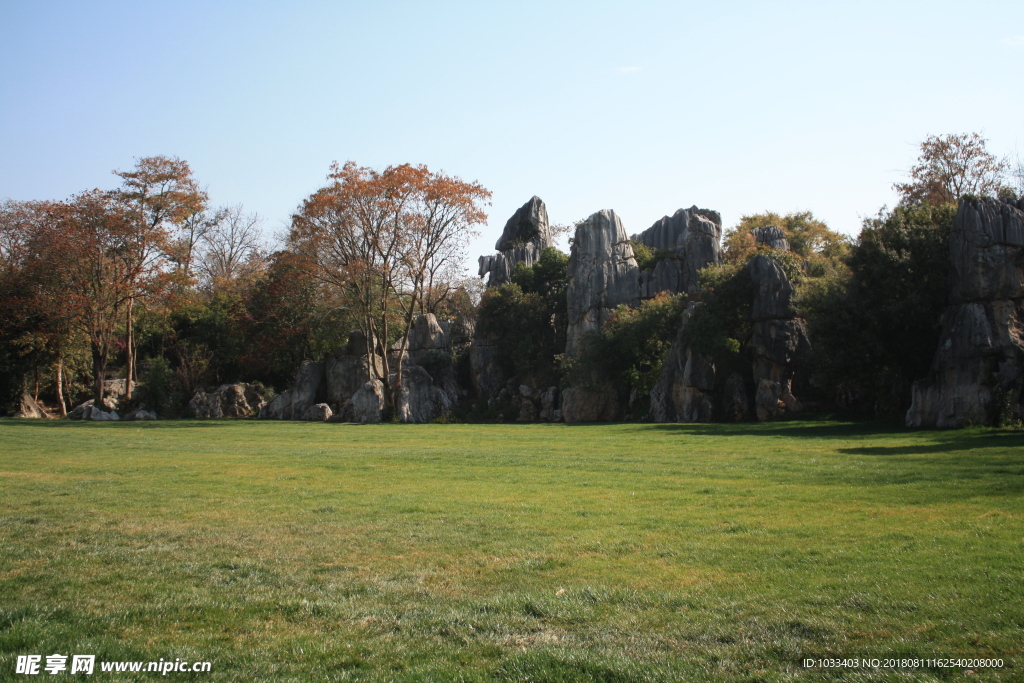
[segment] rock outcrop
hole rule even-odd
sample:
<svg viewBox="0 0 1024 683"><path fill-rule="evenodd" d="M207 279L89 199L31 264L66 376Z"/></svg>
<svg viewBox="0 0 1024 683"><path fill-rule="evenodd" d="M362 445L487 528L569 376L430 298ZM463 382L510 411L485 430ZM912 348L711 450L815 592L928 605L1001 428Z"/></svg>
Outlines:
<svg viewBox="0 0 1024 683"><path fill-rule="evenodd" d="M1014 204L990 198L961 200L950 235L950 304L943 316L943 330L929 376L913 385L911 406L906 415L906 425L913 427L958 427L970 424L992 424L1005 419L1022 419L1024 402L1024 200Z"/></svg>
<svg viewBox="0 0 1024 683"><path fill-rule="evenodd" d="M266 404L266 398L264 394L256 385L244 383L223 384L212 392L198 391L189 402L189 410L196 418L222 418L226 417L239 418L256 416Z"/></svg>
<svg viewBox="0 0 1024 683"><path fill-rule="evenodd" d="M367 354L368 345L365 335L355 331L350 337L346 346L337 348L321 362L303 361L297 373L295 382L289 390L274 397L259 413L260 419L274 419L341 422L379 422L385 406L385 385L383 381L383 358L378 354ZM454 408L465 392L458 384L452 361L452 335L447 322L438 321L433 314L424 314L413 321L405 354L402 359L403 389L397 397L396 416L402 421L423 422L431 420ZM460 347L464 352L469 343L465 337L473 332L464 322L457 327ZM399 346L388 351L393 382L400 350ZM420 363L431 366L429 372Z"/></svg>
<svg viewBox="0 0 1024 683"><path fill-rule="evenodd" d="M652 298L660 292L667 291L673 294L696 292L699 287L699 271L711 264L719 263L721 256L721 216L716 212L694 206L688 209L679 209L671 217L665 216L645 231L634 235L630 238L667 255L658 260L653 270L640 273L640 297L644 299Z"/></svg>
<svg viewBox="0 0 1024 683"><path fill-rule="evenodd" d="M577 357L583 352L589 336L598 334L616 307L623 303L634 308L640 303L639 272L631 244L619 217L612 210L603 210L592 215L577 226L568 263L566 356ZM613 388L603 386L595 379L594 385L572 387L562 392L561 417L567 422L605 421L615 419L619 409L616 393Z"/></svg>
<svg viewBox="0 0 1024 683"><path fill-rule="evenodd" d="M716 368L712 358L691 348L691 320L704 304L696 302L690 304L684 312L678 333L663 362L659 381L650 392L650 418L656 422L711 422L715 417Z"/></svg>
<svg viewBox="0 0 1024 683"><path fill-rule="evenodd" d="M348 408L351 414L346 416L353 422L364 423L381 423L382 414L386 404L383 384L380 380L374 379L365 383L352 397Z"/></svg>
<svg viewBox="0 0 1024 683"><path fill-rule="evenodd" d="M790 251L790 246L782 230L777 226L762 226L751 230L751 233L754 238L756 243L765 245L775 250Z"/></svg>
<svg viewBox="0 0 1024 683"><path fill-rule="evenodd" d="M544 249L553 245L545 204L539 197L535 196L514 213L505 225L502 235L496 243L497 254L479 257L479 277L488 277L487 286L496 286L509 282L511 274L517 264L521 262L529 266L538 259Z"/></svg>
<svg viewBox="0 0 1024 683"><path fill-rule="evenodd" d="M561 417L567 423L574 423L604 421L614 420L618 416L619 408L616 393L612 387L591 388L587 387L567 388L562 392L561 407Z"/></svg>
<svg viewBox="0 0 1024 683"><path fill-rule="evenodd" d="M603 210L592 215L577 226L568 264L567 309L568 325L566 355L577 356L586 335L598 332L611 315L613 309L620 304L636 306L640 303L639 272L631 244L619 217L612 210Z"/></svg>
<svg viewBox="0 0 1024 683"><path fill-rule="evenodd" d="M51 417L42 406L33 399L33 397L27 394L23 394L19 403L19 408L14 417L20 418L41 419L46 419Z"/></svg>
<svg viewBox="0 0 1024 683"><path fill-rule="evenodd" d="M383 374L383 361L378 353L368 354L367 336L358 330L350 335L346 346L337 348L324 359L326 388L325 393L326 402L337 406L340 410L365 383ZM371 373L371 357L376 365L375 372Z"/></svg>
<svg viewBox="0 0 1024 683"><path fill-rule="evenodd" d="M258 418L263 419L294 420L300 420L307 409L320 401L326 393L326 381L325 363L308 360L303 360L299 368L294 384L289 390L277 395L259 411Z"/></svg>
<svg viewBox="0 0 1024 683"><path fill-rule="evenodd" d="M75 407L68 415L68 418L74 420L111 421L119 421L121 418L117 411L109 407L109 404L105 401L100 406L96 406L93 398ZM108 407L108 410L103 410L102 407Z"/></svg>
<svg viewBox="0 0 1024 683"><path fill-rule="evenodd" d="M432 312L416 316L410 329L408 341L408 360L415 364L430 351L440 351L445 352L451 349L451 338L447 326L440 323Z"/></svg>
<svg viewBox="0 0 1024 683"><path fill-rule="evenodd" d="M333 416L333 412L329 405L325 403L317 403L305 409L301 417L302 421L318 421L320 422L327 421Z"/></svg>
<svg viewBox="0 0 1024 683"><path fill-rule="evenodd" d="M425 423L435 419L450 411L455 406L447 392L436 384L431 376L423 367L416 365L403 366L401 387L396 398L396 415L400 421L412 423Z"/></svg>
<svg viewBox="0 0 1024 683"><path fill-rule="evenodd" d="M519 262L531 267L544 249L553 245L546 208L542 200L535 196L514 213L507 222L502 234L495 246L499 254L479 257L479 276L488 278L487 287L498 286L509 282L513 270ZM478 324L468 350L473 394L482 401L494 401L509 379L507 374L496 360L497 340Z"/></svg>
<svg viewBox="0 0 1024 683"><path fill-rule="evenodd" d="M694 320L704 303L692 303L685 309L679 332L663 363L659 381L651 391L651 419L657 422L690 422L735 421L749 419L753 408L758 420L769 420L803 408L794 394L794 386L810 348L805 321L796 315L791 302L794 289L783 269L773 258L760 254L749 260L745 273L751 283L751 336L748 343L751 359L749 374L743 367L719 368L712 357L698 351L692 342Z"/></svg>
<svg viewBox="0 0 1024 683"><path fill-rule="evenodd" d="M788 412L797 412L803 408L793 393L793 384L797 371L804 361L810 348L805 321L796 315L791 303L794 288L779 263L770 257L760 254L753 257L747 264L747 271L753 287L751 348L753 353L753 381L756 388L755 402L757 418L762 421L776 418Z"/></svg>
<svg viewBox="0 0 1024 683"><path fill-rule="evenodd" d="M479 399L486 401L494 400L505 385L509 378L507 374L497 359L498 350L497 341L478 325L477 330L477 336L473 341L469 351L470 373L474 395Z"/></svg>

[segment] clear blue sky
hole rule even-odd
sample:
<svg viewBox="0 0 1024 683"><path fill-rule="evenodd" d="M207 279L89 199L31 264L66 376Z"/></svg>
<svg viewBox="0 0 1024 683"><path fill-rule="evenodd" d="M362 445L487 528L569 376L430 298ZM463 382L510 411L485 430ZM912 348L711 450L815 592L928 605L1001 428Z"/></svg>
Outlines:
<svg viewBox="0 0 1024 683"><path fill-rule="evenodd" d="M663 215L693 204L720 211L728 228L747 212L811 210L837 230L856 235L862 218L895 201L890 184L903 178L926 134L979 131L999 155L1024 148L1024 2L569 2L93 2L0 1L0 199L62 198L91 187L114 187L113 169L130 169L136 157L163 154L187 159L215 205L240 203L264 216L268 233L282 231L298 202L320 187L333 159L377 167L412 161L480 182L494 193L490 222L469 254L490 253L508 215L535 193L546 201L552 221L568 224L602 208L616 209L630 232L639 232Z"/></svg>

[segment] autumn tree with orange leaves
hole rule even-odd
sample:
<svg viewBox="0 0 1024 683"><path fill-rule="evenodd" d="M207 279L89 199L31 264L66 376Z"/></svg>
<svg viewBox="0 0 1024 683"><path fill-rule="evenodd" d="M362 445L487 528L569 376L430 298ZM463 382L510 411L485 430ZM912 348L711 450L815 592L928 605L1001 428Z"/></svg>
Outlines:
<svg viewBox="0 0 1024 683"><path fill-rule="evenodd" d="M129 292L125 307L126 333L126 397L130 400L136 375L135 302L146 295L164 273L168 261L178 258L174 251L173 231L186 223L189 218L201 213L206 205L208 197L195 180L187 162L175 157L155 156L140 158L132 171L114 171L123 181L121 188L115 192L115 197L124 204L130 217L131 230L125 235L121 251Z"/></svg>
<svg viewBox="0 0 1024 683"><path fill-rule="evenodd" d="M343 292L359 310L360 328L370 341L367 355L380 355L377 362L368 357L370 370L384 383L387 403L394 408L402 380L402 362L415 313L433 302L428 299L440 290L437 280L447 265L460 262L474 227L487 219L483 209L492 194L478 183L467 183L458 178L430 171L426 166L405 164L378 171L350 162L332 165L327 185L308 197L294 216L288 240L292 249L306 256L313 265L318 278ZM386 349L392 337L398 338L396 367L392 370Z"/></svg>

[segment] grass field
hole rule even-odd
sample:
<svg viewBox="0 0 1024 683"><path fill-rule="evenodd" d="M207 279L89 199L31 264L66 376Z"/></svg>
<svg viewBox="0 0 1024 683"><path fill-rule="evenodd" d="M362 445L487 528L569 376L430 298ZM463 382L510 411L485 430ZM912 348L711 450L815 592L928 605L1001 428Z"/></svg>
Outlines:
<svg viewBox="0 0 1024 683"><path fill-rule="evenodd" d="M169 673L167 679L214 681L598 681L973 680L1024 680L1024 433L1007 431L909 432L871 423L825 421L730 425L350 425L239 421L193 421L117 424L2 420L0 426L0 680L34 680L14 673L17 654L94 653L98 660L183 660L213 662L210 673ZM934 668L809 670L799 664L804 657L1003 658L1003 669ZM100 673L81 680L156 680L161 675ZM74 679L67 672L44 680Z"/></svg>

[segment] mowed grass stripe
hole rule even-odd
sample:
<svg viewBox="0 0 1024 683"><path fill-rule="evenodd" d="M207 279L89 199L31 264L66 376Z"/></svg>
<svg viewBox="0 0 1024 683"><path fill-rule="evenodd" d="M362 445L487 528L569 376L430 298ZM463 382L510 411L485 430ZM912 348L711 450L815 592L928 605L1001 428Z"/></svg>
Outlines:
<svg viewBox="0 0 1024 683"><path fill-rule="evenodd" d="M1019 671L1024 623L1024 434L1006 431L910 432L867 422L819 421L732 425L349 425L238 421L102 424L0 420L0 541L0 679L11 676L16 653L95 652L111 659L196 658L216 662L204 680L753 680L820 679L797 665L800 657L845 655L1000 656L1016 668L978 673L974 680L1010 680ZM952 671L856 672L860 680L947 680Z"/></svg>

